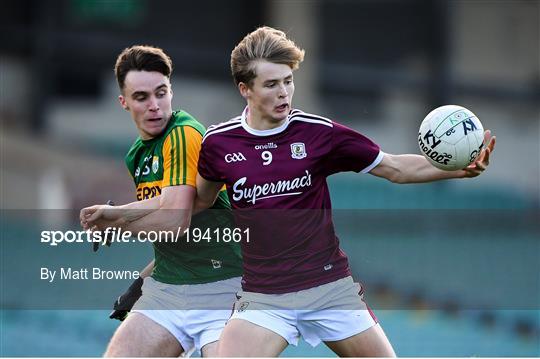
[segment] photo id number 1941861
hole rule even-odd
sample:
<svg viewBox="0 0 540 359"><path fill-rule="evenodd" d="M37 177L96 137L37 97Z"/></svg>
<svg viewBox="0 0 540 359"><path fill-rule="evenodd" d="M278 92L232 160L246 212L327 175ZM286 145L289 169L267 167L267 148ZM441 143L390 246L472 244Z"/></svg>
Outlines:
<svg viewBox="0 0 540 359"><path fill-rule="evenodd" d="M194 243L205 242L209 243L213 242L220 243L228 243L232 242L237 243L244 242L249 243L250 239L249 232L249 228L244 229L238 228L209 228L203 229L195 227L196 228L190 228L185 231L186 241L188 243Z"/></svg>

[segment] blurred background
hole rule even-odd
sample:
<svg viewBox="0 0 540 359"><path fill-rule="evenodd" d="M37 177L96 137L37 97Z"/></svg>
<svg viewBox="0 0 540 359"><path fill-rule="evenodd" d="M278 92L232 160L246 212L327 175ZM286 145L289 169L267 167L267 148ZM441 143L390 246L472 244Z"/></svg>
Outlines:
<svg viewBox="0 0 540 359"><path fill-rule="evenodd" d="M418 185L397 186L369 176L341 174L329 178L338 231L354 272L367 285L367 295L399 356L540 356L540 299L540 254L539 210L540 198L540 1L365 0L261 1L84 0L4 0L0 17L0 63L1 243L20 235L10 218L19 210L75 209L113 199L117 204L135 200L134 188L122 158L138 134L130 118L118 103L118 90L112 67L121 49L138 43L161 47L173 59L173 107L185 109L207 126L228 120L241 112L245 104L232 83L229 68L230 51L247 33L264 24L280 28L306 50L306 59L295 75L295 107L337 120L369 136L388 153L419 153L416 137L421 120L434 108L446 104L458 104L472 110L497 137L497 145L488 171L477 179ZM1 356L100 356L117 324L108 319L106 311L33 310L6 304L4 282L12 274L4 259L9 254L2 248L0 351ZM393 229L366 236L347 217L377 210L380 219L390 212ZM448 236L454 226L433 227L426 218L436 221L448 214L462 218L465 212L474 220L456 222L465 229ZM528 299L485 308L482 301L475 301L483 292ZM331 351L321 346L313 349L303 343L297 348L288 348L283 356L332 356ZM475 286L449 282L455 272L484 285ZM467 235L467 227L480 223L485 232ZM24 282L15 293L25 296ZM405 304L383 305L388 301ZM442 255L433 261L432 253Z"/></svg>

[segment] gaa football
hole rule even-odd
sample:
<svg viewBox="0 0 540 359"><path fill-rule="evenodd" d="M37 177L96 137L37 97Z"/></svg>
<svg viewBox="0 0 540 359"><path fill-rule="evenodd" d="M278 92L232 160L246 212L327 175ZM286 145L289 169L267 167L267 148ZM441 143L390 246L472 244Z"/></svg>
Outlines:
<svg viewBox="0 0 540 359"><path fill-rule="evenodd" d="M418 137L418 141L421 152L435 167L449 171L463 169L473 162L478 156L483 146L484 130L481 123L474 113L463 107L455 105L445 105L437 108L431 111L424 119L420 127Z"/></svg>

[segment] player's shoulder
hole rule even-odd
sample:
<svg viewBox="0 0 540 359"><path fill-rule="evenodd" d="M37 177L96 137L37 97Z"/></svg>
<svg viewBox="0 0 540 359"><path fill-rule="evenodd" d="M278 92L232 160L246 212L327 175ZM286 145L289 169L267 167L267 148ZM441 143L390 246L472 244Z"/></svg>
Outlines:
<svg viewBox="0 0 540 359"><path fill-rule="evenodd" d="M145 147L143 142L141 138L139 136L133 143L125 155L124 158L125 163L129 166L135 160L137 156L141 151L145 151Z"/></svg>
<svg viewBox="0 0 540 359"><path fill-rule="evenodd" d="M319 126L333 127L334 122L330 119L326 117L320 115L309 113L303 111L298 109L291 110L289 117L289 122L292 123L296 122L297 123L301 123Z"/></svg>
<svg viewBox="0 0 540 359"><path fill-rule="evenodd" d="M209 126L203 139L203 143L211 138L213 139L220 135L225 135L233 130L242 126L241 120L241 116L237 116L229 120L215 125Z"/></svg>
<svg viewBox="0 0 540 359"><path fill-rule="evenodd" d="M206 130L203 124L202 124L194 117L185 111L183 110L179 110L173 112L170 122L164 134L164 138L175 136L175 132L181 131L185 134L199 136L204 136Z"/></svg>
<svg viewBox="0 0 540 359"><path fill-rule="evenodd" d="M132 156L133 155L143 148L145 147L144 144L143 140L139 137L137 137L134 142L133 142L126 155L126 157Z"/></svg>
<svg viewBox="0 0 540 359"><path fill-rule="evenodd" d="M334 122L330 119L316 114L307 113L299 109L295 109L290 112L289 118L289 124L298 124L306 126L321 126L331 128L334 126Z"/></svg>

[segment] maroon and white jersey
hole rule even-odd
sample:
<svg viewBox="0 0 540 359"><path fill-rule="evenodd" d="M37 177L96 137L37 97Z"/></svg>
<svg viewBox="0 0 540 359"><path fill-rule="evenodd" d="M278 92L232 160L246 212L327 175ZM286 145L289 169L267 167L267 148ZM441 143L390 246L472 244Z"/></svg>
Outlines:
<svg viewBox="0 0 540 359"><path fill-rule="evenodd" d="M250 229L250 243L243 241L242 250L244 265L243 287L245 291L276 294L297 291L328 283L350 275L347 257L339 248L339 241L335 234L331 214L331 204L326 178L332 174L345 171L368 172L382 160L383 154L377 145L358 132L325 118L305 113L299 110L292 110L282 125L276 128L262 131L250 128L246 121L247 108L242 115L227 122L209 127L203 141L199 159L198 170L201 176L210 181L225 183L238 223Z"/></svg>

